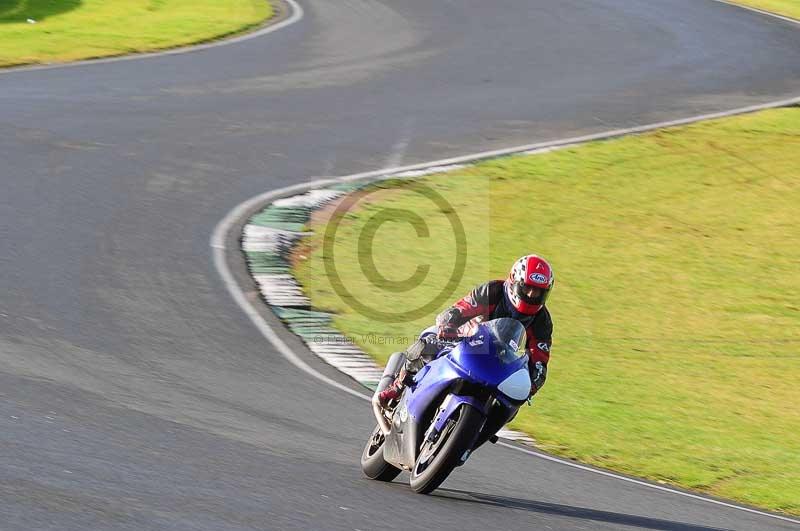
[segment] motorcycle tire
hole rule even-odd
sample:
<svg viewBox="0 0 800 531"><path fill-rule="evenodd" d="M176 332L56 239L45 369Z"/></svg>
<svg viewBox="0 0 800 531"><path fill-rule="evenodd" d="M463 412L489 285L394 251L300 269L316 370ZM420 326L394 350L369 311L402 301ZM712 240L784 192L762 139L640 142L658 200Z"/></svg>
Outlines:
<svg viewBox="0 0 800 531"><path fill-rule="evenodd" d="M416 492L422 494L428 494L437 488L459 464L464 453L471 449L477 433L481 429L485 416L474 408L465 404L460 406L455 417L446 424L438 440L433 444L426 442L423 446L417 461L411 471L410 486Z"/></svg>
<svg viewBox="0 0 800 531"><path fill-rule="evenodd" d="M376 425L362 453L361 462L362 471L368 478L379 481L390 482L400 474L401 470L390 464L384 460L383 453L384 446L383 441L385 440L381 431L380 426Z"/></svg>

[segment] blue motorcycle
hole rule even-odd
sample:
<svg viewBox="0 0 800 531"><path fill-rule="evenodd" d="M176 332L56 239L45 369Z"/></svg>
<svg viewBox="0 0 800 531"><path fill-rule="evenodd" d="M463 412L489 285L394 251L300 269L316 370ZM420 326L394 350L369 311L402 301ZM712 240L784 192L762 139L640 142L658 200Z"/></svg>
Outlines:
<svg viewBox="0 0 800 531"><path fill-rule="evenodd" d="M515 416L520 406L528 400L531 383L528 368L528 357L525 351L525 329L519 321L509 318L500 318L479 324L474 334L454 342L439 342L440 351L436 357L416 374L411 384L407 385L396 406L390 411L384 410L373 400L374 412L378 423L364 449L361 460L362 470L371 480L392 481L403 469L410 472L410 486L415 492L427 494L437 488L456 467L463 465L474 450L487 441L497 441L496 432ZM405 360L405 353L396 353L390 358L376 391L376 395L394 380ZM424 341L437 342L434 334L428 332L419 337Z"/></svg>

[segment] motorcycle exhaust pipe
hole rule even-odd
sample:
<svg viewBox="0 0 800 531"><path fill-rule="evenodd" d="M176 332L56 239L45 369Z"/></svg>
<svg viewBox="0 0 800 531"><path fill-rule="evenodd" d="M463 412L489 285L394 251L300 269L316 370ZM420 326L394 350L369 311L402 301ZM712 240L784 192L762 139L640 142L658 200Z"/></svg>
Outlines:
<svg viewBox="0 0 800 531"><path fill-rule="evenodd" d="M389 386L395 379L405 361L405 354L402 352L396 352L390 356L382 375L377 385L374 393L372 399L373 412L384 435L388 435L391 430L391 426L389 421L384 414L378 399L379 394Z"/></svg>
<svg viewBox="0 0 800 531"><path fill-rule="evenodd" d="M378 402L377 397L373 397L372 403L374 415L378 422L378 424L384 436L388 436L391 430L391 426L388 420L383 413L383 410Z"/></svg>

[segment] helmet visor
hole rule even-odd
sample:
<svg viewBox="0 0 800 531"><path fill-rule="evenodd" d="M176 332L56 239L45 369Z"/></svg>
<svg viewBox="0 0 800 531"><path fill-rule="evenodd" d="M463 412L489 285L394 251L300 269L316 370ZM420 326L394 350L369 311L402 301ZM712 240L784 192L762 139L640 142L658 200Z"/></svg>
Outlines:
<svg viewBox="0 0 800 531"><path fill-rule="evenodd" d="M522 281L518 281L514 285L515 294L525 303L533 305L544 305L549 295L549 288L543 288L527 284Z"/></svg>

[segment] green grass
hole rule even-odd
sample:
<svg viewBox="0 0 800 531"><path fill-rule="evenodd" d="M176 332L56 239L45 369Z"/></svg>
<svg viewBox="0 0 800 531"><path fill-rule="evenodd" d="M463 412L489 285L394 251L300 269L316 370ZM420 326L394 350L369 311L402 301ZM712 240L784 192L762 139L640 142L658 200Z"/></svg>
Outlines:
<svg viewBox="0 0 800 531"><path fill-rule="evenodd" d="M36 63L62 62L156 50L209 40L245 30L261 23L272 15L272 10L266 0L0 0L0 67Z"/></svg>
<svg viewBox="0 0 800 531"><path fill-rule="evenodd" d="M359 301L395 310L410 309L432 299L452 272L456 243L444 210L415 191L420 184L439 192L465 220L468 267L451 300L488 278L503 278L515 257L535 251L552 260L557 284L549 305L556 325L549 383L512 426L532 434L542 448L562 456L800 515L800 218L800 108L776 110L587 145L540 155L499 159L414 183L390 183L364 194L362 202L343 219L335 239L333 259L322 257L324 213L310 224L315 232L297 252L295 269L316 307L338 313L335 325L355 338L368 353L383 361L394 347L366 334L408 339L433 320L435 310L411 322L387 322L358 314L334 290L324 264L335 265L346 289ZM392 281L409 278L419 264L432 264L424 283L406 292L389 293L382 284L373 285L363 274L357 245L364 223L386 206L420 214L430 231L426 238L405 222L382 224L375 234L372 251L377 270Z"/></svg>
<svg viewBox="0 0 800 531"><path fill-rule="evenodd" d="M800 0L735 0L740 4L745 5L759 9L765 10L800 20Z"/></svg>

